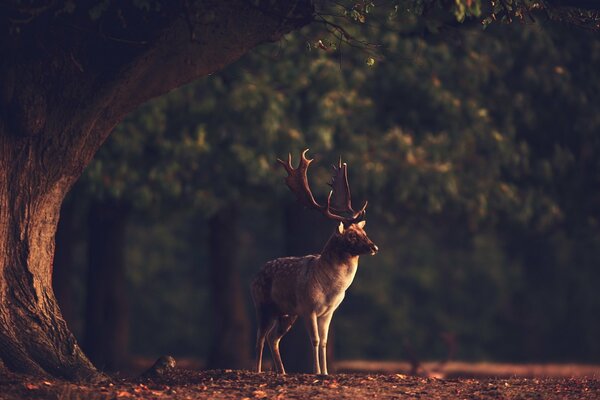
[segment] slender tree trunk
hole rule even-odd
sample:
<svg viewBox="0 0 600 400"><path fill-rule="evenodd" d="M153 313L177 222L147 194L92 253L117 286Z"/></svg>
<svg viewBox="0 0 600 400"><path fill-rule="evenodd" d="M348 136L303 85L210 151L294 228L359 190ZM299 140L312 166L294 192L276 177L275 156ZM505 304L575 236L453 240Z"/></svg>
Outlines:
<svg viewBox="0 0 600 400"><path fill-rule="evenodd" d="M320 253L330 235L333 231L330 223L317 213L313 211L304 209L296 203L288 203L285 207L284 214L286 255L293 256L301 256ZM303 322L299 320L281 342L281 354L287 371L294 372L310 373L312 369L311 343ZM328 338L328 366L333 366L333 321Z"/></svg>
<svg viewBox="0 0 600 400"><path fill-rule="evenodd" d="M220 209L209 221L209 247L210 287L214 327L212 342L207 364L208 368L228 368L241 369L250 367L250 322L246 311L239 267L239 211L236 204Z"/></svg>
<svg viewBox="0 0 600 400"><path fill-rule="evenodd" d="M87 285L83 347L86 353L97 367L106 370L117 370L127 362L129 331L129 304L126 287L125 260L125 235L127 216L127 207L117 202L108 200L93 203L90 207L88 217L89 232L88 241L88 264Z"/></svg>

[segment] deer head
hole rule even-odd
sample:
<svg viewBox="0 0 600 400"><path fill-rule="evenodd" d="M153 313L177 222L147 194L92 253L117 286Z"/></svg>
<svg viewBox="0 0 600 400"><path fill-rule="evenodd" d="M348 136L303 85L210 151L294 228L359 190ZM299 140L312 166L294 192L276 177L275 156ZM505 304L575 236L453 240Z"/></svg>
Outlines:
<svg viewBox="0 0 600 400"><path fill-rule="evenodd" d="M358 256L364 254L368 254L375 255L378 251L378 246L373 243L363 229L367 221L363 220L362 221L352 224L347 227L344 226L343 222L339 223L338 230L331 240L333 241L332 246L338 249L342 252L354 256Z"/></svg>

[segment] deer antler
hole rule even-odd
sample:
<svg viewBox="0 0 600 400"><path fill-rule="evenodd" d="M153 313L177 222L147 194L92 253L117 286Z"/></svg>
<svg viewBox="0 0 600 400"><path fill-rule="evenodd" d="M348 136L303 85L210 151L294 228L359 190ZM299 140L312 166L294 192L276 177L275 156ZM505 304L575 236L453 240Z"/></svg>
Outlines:
<svg viewBox="0 0 600 400"><path fill-rule="evenodd" d="M341 156L338 165L338 166L333 165L334 174L329 185L332 188L333 194L331 202L333 212L349 213L356 217L364 213L368 204L367 200L359 211L355 211L352 207L350 189L348 181L347 168L347 164L342 162Z"/></svg>
<svg viewBox="0 0 600 400"><path fill-rule="evenodd" d="M308 168L313 159L307 159L306 155L308 148L301 153L300 163L297 168L293 168L291 152L289 155L287 163L280 159L276 159L285 169L289 175L285 179L286 184L296 196L299 203L307 207L315 209L323 214L330 219L343 222L347 224L353 223L364 217L367 201L364 205L357 213L352 207L351 203L350 190L347 175L347 165L341 163L341 159L338 167L334 167L334 173L330 185L332 189L329 194L327 200L327 204L324 206L317 203L308 184L307 173ZM341 213L350 213L352 216L346 217L338 214ZM332 198L334 205L332 209Z"/></svg>

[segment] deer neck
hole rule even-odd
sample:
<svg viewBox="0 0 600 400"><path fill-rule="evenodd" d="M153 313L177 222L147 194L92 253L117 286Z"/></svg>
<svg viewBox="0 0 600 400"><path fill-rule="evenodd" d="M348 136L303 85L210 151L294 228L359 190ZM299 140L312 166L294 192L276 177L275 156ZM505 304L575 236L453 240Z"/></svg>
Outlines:
<svg viewBox="0 0 600 400"><path fill-rule="evenodd" d="M322 252L319 259L319 267L315 271L315 278L325 287L330 291L337 293L345 291L351 284L357 271L358 263L358 256L349 253L339 244L335 235L329 239Z"/></svg>
<svg viewBox="0 0 600 400"><path fill-rule="evenodd" d="M321 261L327 266L336 269L348 269L346 268L356 269L358 262L359 256L348 253L339 243L335 235L332 235L327 242L320 256Z"/></svg>

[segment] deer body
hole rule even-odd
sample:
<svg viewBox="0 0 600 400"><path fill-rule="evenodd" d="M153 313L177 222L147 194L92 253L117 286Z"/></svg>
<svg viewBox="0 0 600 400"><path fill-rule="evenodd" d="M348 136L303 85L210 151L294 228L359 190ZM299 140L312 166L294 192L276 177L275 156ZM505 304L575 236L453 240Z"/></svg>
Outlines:
<svg viewBox="0 0 600 400"><path fill-rule="evenodd" d="M271 301L276 304L281 311L286 314L304 315L307 311L316 313L318 317L336 309L344 298L345 292L353 281L358 265L358 257L350 257L346 260L332 263L322 254L299 257L289 257L277 259L267 263L262 271L266 279L271 279Z"/></svg>
<svg viewBox="0 0 600 400"><path fill-rule="evenodd" d="M289 175L284 179L289 188L296 196L299 203L316 210L328 218L339 222L338 228L329 239L321 254L301 257L291 257L281 258L268 262L258 273L251 286L253 300L256 308L258 327L256 346L256 370L261 373L264 344L266 338L278 372L285 373L279 350L279 341L288 332L299 316L303 319L312 343L313 365L313 372L319 374L327 374L326 349L329 327L333 314L344 299L345 292L351 284L355 276L360 255L369 253L373 255L378 251L377 247L367 236L364 230L365 223L364 219L367 202L356 212L352 207L347 172L347 165L340 160L339 165L333 167L334 173L330 185L332 189L327 199L326 205L319 204L315 199L308 184L307 171L312 160L306 159L307 149L301 154L300 165L296 168L291 167L291 153L287 162L277 159Z"/></svg>

